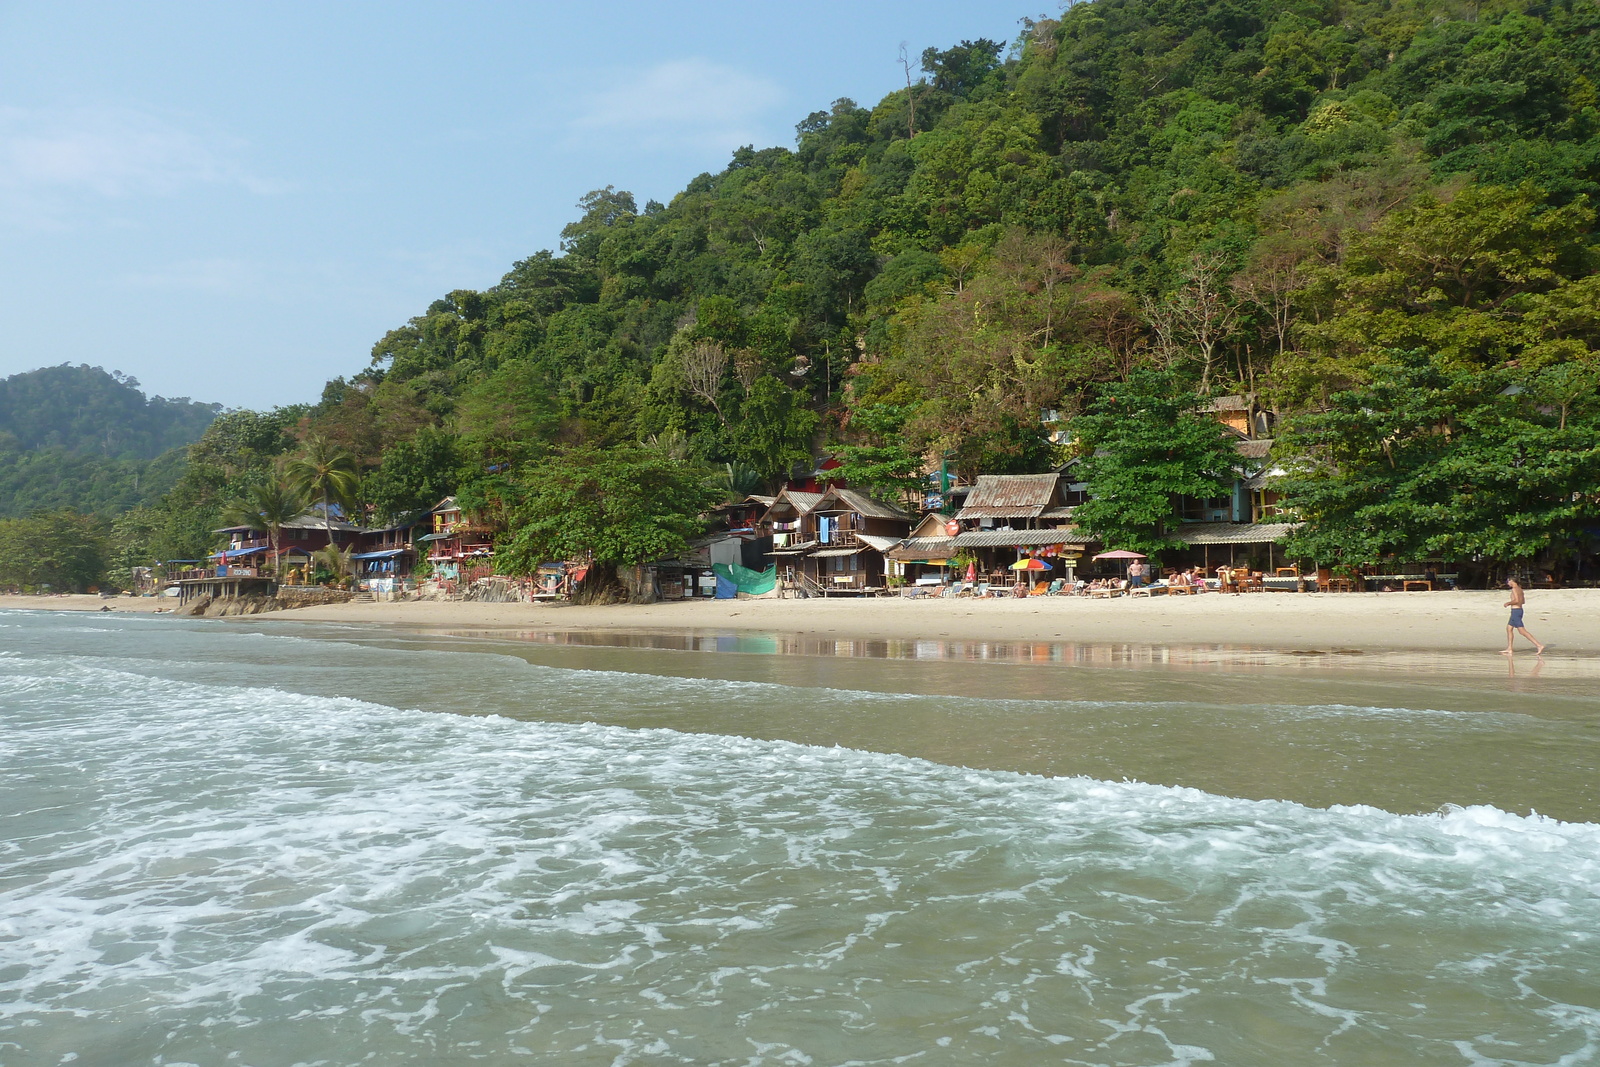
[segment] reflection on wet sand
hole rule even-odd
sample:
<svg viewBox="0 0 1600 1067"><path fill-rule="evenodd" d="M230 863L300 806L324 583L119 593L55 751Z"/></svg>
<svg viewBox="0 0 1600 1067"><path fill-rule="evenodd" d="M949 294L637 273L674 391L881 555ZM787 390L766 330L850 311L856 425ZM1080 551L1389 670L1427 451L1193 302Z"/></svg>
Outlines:
<svg viewBox="0 0 1600 1067"><path fill-rule="evenodd" d="M449 630L434 631L442 636L519 641L558 646L946 662L982 662L1082 667L1165 668L1177 670L1230 671L1292 668L1319 671L1348 668L1498 675L1504 670L1511 678L1537 678L1547 671L1554 678L1600 677L1600 657L1504 657L1493 652L1405 651L1374 652L1345 648L1273 650L1221 644L1199 645L1058 641L993 641L833 637L808 633L760 633L700 630L655 632L540 630Z"/></svg>

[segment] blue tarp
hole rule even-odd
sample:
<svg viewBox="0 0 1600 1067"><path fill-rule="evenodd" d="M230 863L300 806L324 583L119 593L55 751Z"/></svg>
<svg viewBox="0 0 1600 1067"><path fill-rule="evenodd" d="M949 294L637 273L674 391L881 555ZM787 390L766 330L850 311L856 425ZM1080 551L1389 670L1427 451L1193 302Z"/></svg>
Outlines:
<svg viewBox="0 0 1600 1067"><path fill-rule="evenodd" d="M213 554L208 558L217 559L231 559L250 555L267 553L270 549L264 546L255 548L232 550L226 550Z"/></svg>
<svg viewBox="0 0 1600 1067"><path fill-rule="evenodd" d="M227 559L238 558L256 554L265 554L271 551L267 546L249 549L229 550L212 554L209 559ZM290 547L280 551L280 555L299 555L308 556L312 554L307 550L297 547ZM167 561L171 562L187 562L185 561Z"/></svg>
<svg viewBox="0 0 1600 1067"><path fill-rule="evenodd" d="M355 560L363 560L389 558L400 555L409 550L403 549L395 549L353 554L351 558Z"/></svg>

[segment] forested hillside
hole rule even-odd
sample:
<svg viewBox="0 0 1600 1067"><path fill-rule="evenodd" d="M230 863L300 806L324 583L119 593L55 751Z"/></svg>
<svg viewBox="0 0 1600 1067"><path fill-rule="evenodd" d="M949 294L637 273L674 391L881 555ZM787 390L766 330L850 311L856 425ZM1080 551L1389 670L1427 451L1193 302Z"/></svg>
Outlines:
<svg viewBox="0 0 1600 1067"><path fill-rule="evenodd" d="M921 80L868 106L841 99L798 122L795 147L746 148L662 205L608 187L585 197L558 250L530 254L487 291L451 291L376 342L369 362L330 382L312 409L259 416L257 440L219 422L164 509L169 548L198 552L211 508L295 441L315 434L351 451L367 471L364 496L380 515L401 514L454 490L511 528L529 520L529 489L552 464L638 447L772 489L825 454L841 455L856 485L889 492L943 457L962 473L1043 470L1068 454L1049 440L1083 413L1104 416L1154 387L1198 403L1207 393L1253 391L1284 419L1290 498L1321 558L1364 559L1386 552L1481 553L1514 560L1575 547L1597 526L1595 471L1600 460L1600 295L1593 200L1600 180L1600 10L1594 2L1338 2L1092 0L1024 27L1016 42L971 41L924 53Z"/></svg>
<svg viewBox="0 0 1600 1067"><path fill-rule="evenodd" d="M46 509L67 508L110 515L159 499L172 487L183 469L186 446L197 440L221 410L219 405L144 395L136 380L84 365L61 364L0 379L0 517L19 516Z"/></svg>
<svg viewBox="0 0 1600 1067"><path fill-rule="evenodd" d="M0 379L0 432L11 444L24 449L58 448L74 454L147 460L196 441L221 410L221 405L144 395L136 379L85 365L60 364Z"/></svg>

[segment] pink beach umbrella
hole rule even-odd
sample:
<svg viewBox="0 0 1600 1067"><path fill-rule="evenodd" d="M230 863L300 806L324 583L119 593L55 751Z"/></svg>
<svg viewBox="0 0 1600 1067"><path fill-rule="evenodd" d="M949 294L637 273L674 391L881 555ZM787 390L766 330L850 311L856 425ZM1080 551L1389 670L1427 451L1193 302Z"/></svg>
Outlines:
<svg viewBox="0 0 1600 1067"><path fill-rule="evenodd" d="M1147 558L1144 554L1126 550L1115 550L1101 553L1094 556L1094 560L1110 559L1123 561L1126 575L1128 566L1133 560Z"/></svg>

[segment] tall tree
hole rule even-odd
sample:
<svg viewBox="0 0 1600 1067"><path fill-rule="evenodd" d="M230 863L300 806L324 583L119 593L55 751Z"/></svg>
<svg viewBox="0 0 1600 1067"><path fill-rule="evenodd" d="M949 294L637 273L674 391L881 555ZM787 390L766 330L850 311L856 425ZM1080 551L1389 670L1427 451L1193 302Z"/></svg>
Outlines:
<svg viewBox="0 0 1600 1067"><path fill-rule="evenodd" d="M1231 493L1238 456L1219 422L1202 411L1206 398L1189 390L1182 377L1172 372L1139 371L1124 382L1108 387L1090 411L1069 422L1075 445L1083 459L1080 469L1091 499L1076 508L1073 520L1103 540L1108 546L1151 553L1175 547L1179 497L1213 498Z"/></svg>
<svg viewBox="0 0 1600 1067"><path fill-rule="evenodd" d="M1391 353L1373 367L1370 382L1332 395L1327 410L1303 413L1291 421L1283 445L1294 458L1292 477L1284 482L1285 505L1306 521L1290 548L1324 562L1371 563L1385 556L1523 561L1592 544L1600 513L1593 472L1600 469L1600 381L1569 375L1562 366L1535 373L1510 366L1487 373L1458 365L1446 357L1412 351Z"/></svg>
<svg viewBox="0 0 1600 1067"><path fill-rule="evenodd" d="M18 519L0 521L0 584L30 589L83 592L105 578L107 559L106 531L103 520L64 509Z"/></svg>
<svg viewBox="0 0 1600 1067"><path fill-rule="evenodd" d="M357 500L360 484L360 478L355 459L350 453L337 447L324 438L314 435L306 440L303 452L290 460L284 469L288 484L309 498L320 499L328 540L332 543L332 505L338 505L348 513Z"/></svg>
<svg viewBox="0 0 1600 1067"><path fill-rule="evenodd" d="M304 514L308 501L305 492L280 476L256 483L248 487L242 495L226 502L219 517L226 526L240 526L263 530L268 534L270 548L275 567L279 561L279 546L283 526Z"/></svg>
<svg viewBox="0 0 1600 1067"><path fill-rule="evenodd" d="M543 560L592 557L591 572L585 583L588 597L607 599L617 595L619 565L635 566L650 560L678 556L687 550L689 539L705 530L704 513L721 500L721 492L708 484L700 470L638 446L603 450L587 447L561 452L527 472L528 497L516 516L518 529L496 553L496 566L511 573L529 573Z"/></svg>

